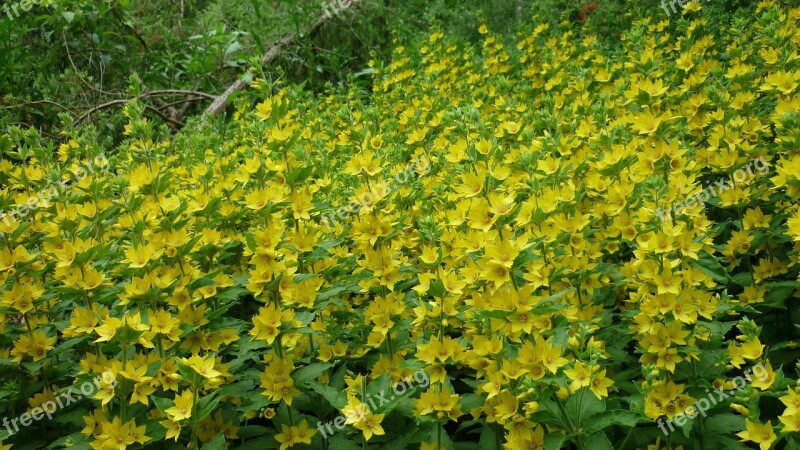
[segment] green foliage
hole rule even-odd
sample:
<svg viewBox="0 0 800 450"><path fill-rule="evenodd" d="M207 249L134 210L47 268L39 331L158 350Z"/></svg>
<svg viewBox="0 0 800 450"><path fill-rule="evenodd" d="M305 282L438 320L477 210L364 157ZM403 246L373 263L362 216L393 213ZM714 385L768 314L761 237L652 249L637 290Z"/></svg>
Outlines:
<svg viewBox="0 0 800 450"><path fill-rule="evenodd" d="M200 92L216 96L249 69L269 81L283 80L319 92L332 85L355 84L371 90L369 61L388 61L395 42L407 42L437 29L463 42L474 44L480 42L479 26L485 23L508 44L531 18L577 31L573 39L590 34L600 37L607 47L619 47L619 37L636 17L650 17L655 22L669 19L669 27L680 27L683 17L667 18L657 0L532 0L473 0L466 2L455 0L362 0L349 11L342 12L310 37L304 34L326 6L323 0L240 1L228 0L152 0L140 1L42 0L26 12L9 6L9 14L0 11L0 127L16 125L37 128L52 138L79 125L96 124L100 134L120 143L126 120L121 111L123 100L132 98L131 83L139 85L133 92L170 89ZM210 98L175 94L146 100L146 115L164 126L158 128L164 134L185 125L186 118L203 110ZM704 15L720 27L741 9L740 17L746 17L756 0L717 0L704 3ZM267 67L260 67L259 58L273 42L294 31L304 35Z"/></svg>

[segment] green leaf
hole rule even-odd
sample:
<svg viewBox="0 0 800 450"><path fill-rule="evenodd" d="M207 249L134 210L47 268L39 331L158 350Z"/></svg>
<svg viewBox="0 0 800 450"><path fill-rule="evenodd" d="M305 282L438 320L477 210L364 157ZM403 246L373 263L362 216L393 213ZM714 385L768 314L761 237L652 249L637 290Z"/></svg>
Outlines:
<svg viewBox="0 0 800 450"><path fill-rule="evenodd" d="M307 166L298 168L291 171L286 177L287 182L291 184L299 183L303 181L309 177L312 173L315 165L309 165Z"/></svg>
<svg viewBox="0 0 800 450"><path fill-rule="evenodd" d="M749 272L741 272L732 276L732 280L739 286L747 286L752 285L752 278Z"/></svg>
<svg viewBox="0 0 800 450"><path fill-rule="evenodd" d="M441 297L444 295L445 291L443 283L440 280L436 279L431 281L429 287L429 292L431 296L437 297Z"/></svg>
<svg viewBox="0 0 800 450"><path fill-rule="evenodd" d="M584 387L572 394L565 404L565 409L570 418L577 428L581 428L583 424L588 423L588 419L593 416L605 411L606 406L604 401L598 399L589 389Z"/></svg>
<svg viewBox="0 0 800 450"><path fill-rule="evenodd" d="M468 411L473 409L482 407L486 401L486 395L479 395L472 393L468 393L470 394L465 394L460 397L459 402L461 406L463 411Z"/></svg>
<svg viewBox="0 0 800 450"><path fill-rule="evenodd" d="M729 450L749 450L752 448L743 444L738 440L723 436L716 435L706 443L712 444L718 448Z"/></svg>
<svg viewBox="0 0 800 450"><path fill-rule="evenodd" d="M314 363L296 370L290 375L296 384L303 384L316 379L320 375L325 372L334 365L330 363Z"/></svg>
<svg viewBox="0 0 800 450"><path fill-rule="evenodd" d="M75 13L67 11L63 12L62 13L62 17L67 21L65 22L70 23L74 20L75 14Z"/></svg>
<svg viewBox="0 0 800 450"><path fill-rule="evenodd" d="M537 303L537 307L544 305L544 304L552 302L575 290L576 289L571 287L571 288L566 289L559 292L555 294L553 294L541 300Z"/></svg>
<svg viewBox="0 0 800 450"><path fill-rule="evenodd" d="M603 430L613 425L619 425L629 427L633 427L638 423L640 416L632 411L622 410L610 410L593 415L588 419L587 424L584 429L587 434L591 435Z"/></svg>
<svg viewBox="0 0 800 450"><path fill-rule="evenodd" d="M351 439L344 436L338 435L334 435L329 439L330 447L328 447L332 449L351 450L361 450L361 446L357 444Z"/></svg>
<svg viewBox="0 0 800 450"><path fill-rule="evenodd" d="M273 436L269 435L250 440L243 444L234 447L238 450L259 450L276 449L280 447L280 444L275 440Z"/></svg>
<svg viewBox="0 0 800 450"><path fill-rule="evenodd" d="M706 423L706 429L709 433L720 434L727 434L739 432L745 429L745 417L728 413L723 414L716 414L707 418Z"/></svg>
<svg viewBox="0 0 800 450"><path fill-rule="evenodd" d="M541 402L541 409L531 416L531 420L537 423L550 425L555 427L566 428L566 425L561 417L556 405L551 401Z"/></svg>
<svg viewBox="0 0 800 450"><path fill-rule="evenodd" d="M347 398L345 393L341 390L316 382L309 382L308 385L316 392L323 396L328 401L330 405L339 410L343 409L347 404Z"/></svg>
<svg viewBox="0 0 800 450"><path fill-rule="evenodd" d="M237 41L234 41L229 44L225 51L225 55L227 56L231 54L239 51L243 48L242 44Z"/></svg>
<svg viewBox="0 0 800 450"><path fill-rule="evenodd" d="M482 318L505 319L513 313L511 311L493 310L479 310L475 312L476 317Z"/></svg>
<svg viewBox="0 0 800 450"><path fill-rule="evenodd" d="M381 446L381 450L405 450L409 448L414 448L419 446L413 446L410 444L416 444L425 440L430 434L429 430L425 428L412 427L410 431L401 436L395 437L389 442ZM329 447L332 449L339 447Z"/></svg>
<svg viewBox="0 0 800 450"><path fill-rule="evenodd" d="M480 447L479 443L475 442L465 442L461 441L463 442L454 442L454 448L457 450L481 450L487 447Z"/></svg>
<svg viewBox="0 0 800 450"><path fill-rule="evenodd" d="M320 302L337 295L344 293L351 293L360 292L360 287L356 284L352 283L348 283L343 285L334 287L319 293L317 296L316 301Z"/></svg>
<svg viewBox="0 0 800 450"><path fill-rule="evenodd" d="M173 406L174 403L171 399L155 397L150 396L149 399L157 407L159 411L164 412L169 408Z"/></svg>
<svg viewBox="0 0 800 450"><path fill-rule="evenodd" d="M795 288L790 286L786 286L784 287L780 287L773 290L766 294L764 298L764 304L774 307L779 308L784 308L786 299L790 298L793 295Z"/></svg>
<svg viewBox="0 0 800 450"><path fill-rule="evenodd" d="M90 444L87 438L81 432L77 432L70 435L62 437L54 441L46 448L47 450L54 449L61 449L66 447L68 445L69 450L91 450ZM18 448L18 446L14 444L14 448Z"/></svg>
<svg viewBox="0 0 800 450"><path fill-rule="evenodd" d="M89 336L83 336L81 337L73 338L66 341L60 344L51 352L50 351L50 356L58 354L73 347L78 344L87 340L91 337Z"/></svg>
<svg viewBox="0 0 800 450"><path fill-rule="evenodd" d="M685 424L681 426L679 426L685 437L689 438L695 422L695 419L684 416L688 419L687 420ZM678 426L676 423L675 426Z"/></svg>
<svg viewBox="0 0 800 450"><path fill-rule="evenodd" d="M702 321L698 321L698 325L703 325L701 326L709 330L712 336L725 336L726 333L736 325L735 321L724 322L718 321L710 322Z"/></svg>
<svg viewBox="0 0 800 450"><path fill-rule="evenodd" d="M591 436L587 439L585 439L583 448L587 450L615 450L615 447L611 443L608 438L603 432Z"/></svg>
<svg viewBox="0 0 800 450"><path fill-rule="evenodd" d="M479 443L479 448L484 449L488 449L496 447L496 433L494 429L489 425L485 425L481 431Z"/></svg>
<svg viewBox="0 0 800 450"><path fill-rule="evenodd" d="M240 428L237 433L238 437L242 439L250 439L255 437L262 436L274 430L273 429L258 425L247 425Z"/></svg>
<svg viewBox="0 0 800 450"><path fill-rule="evenodd" d="M202 446L200 450L225 450L225 434L221 433L215 437L208 443Z"/></svg>
<svg viewBox="0 0 800 450"><path fill-rule="evenodd" d="M191 282L188 288L189 292L193 292L198 289L207 286L215 285L216 284L214 280L210 278L206 277L201 277Z"/></svg>
<svg viewBox="0 0 800 450"><path fill-rule="evenodd" d="M258 395L251 395L246 398L236 409L242 412L257 410L267 407L271 403L270 399L261 393L258 393Z"/></svg>
<svg viewBox="0 0 800 450"><path fill-rule="evenodd" d="M566 436L562 434L555 433L551 433L544 436L544 446L546 450L561 450L564 446L564 441L566 440Z"/></svg>
<svg viewBox="0 0 800 450"><path fill-rule="evenodd" d="M789 287L800 288L800 281L774 281L770 282L767 282L766 285L769 288L780 288Z"/></svg>
<svg viewBox="0 0 800 450"><path fill-rule="evenodd" d="M390 375L386 373L373 380L372 382L368 383L366 387L367 397L372 397L375 401L379 401L377 396L382 394L385 398L389 398L393 395L391 383L392 383L392 379Z"/></svg>
<svg viewBox="0 0 800 450"><path fill-rule="evenodd" d="M220 398L216 395L216 391L211 394L207 396L200 398L197 404L197 417L192 419L197 421L201 421L209 415L218 404L220 402Z"/></svg>
<svg viewBox="0 0 800 450"><path fill-rule="evenodd" d="M401 381L398 383L386 390L383 398L376 397L374 400L376 407L375 413L388 414L395 410L399 406L398 412L410 418L415 418L413 411L413 406L412 399L418 391L425 390L419 385ZM468 410L471 408L466 408L462 402L462 409ZM411 412L407 411L409 406L411 407Z"/></svg>
<svg viewBox="0 0 800 450"><path fill-rule="evenodd" d="M698 268L706 274L710 276L719 283L726 284L732 280L721 264L712 256L705 252L703 252L698 260L693 262L692 265Z"/></svg>

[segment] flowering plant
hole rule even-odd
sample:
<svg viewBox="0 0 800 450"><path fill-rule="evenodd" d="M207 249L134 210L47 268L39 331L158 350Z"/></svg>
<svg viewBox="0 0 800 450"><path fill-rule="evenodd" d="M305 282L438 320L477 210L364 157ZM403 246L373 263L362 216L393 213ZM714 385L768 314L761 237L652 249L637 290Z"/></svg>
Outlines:
<svg viewBox="0 0 800 450"><path fill-rule="evenodd" d="M128 105L127 139L107 154L108 168L88 174L21 220L0 221L0 363L7 381L0 393L6 415L13 416L53 400L59 390L110 372L114 377L88 398L12 435L0 429L5 446L26 443L49 448L261 448L506 449L743 448L799 445L797 276L800 271L800 104L799 11L766 0L748 22L716 37L704 18L687 15L672 30L659 18L638 20L624 37L622 52L606 52L593 36L578 39L573 29L537 25L509 49L487 30L482 48L464 47L435 31L427 40L397 46L391 64L375 63L372 95L344 88L313 96L297 88L255 81L265 98L254 107L242 104L224 131L208 124L191 127L170 141L159 141L136 100ZM89 137L74 135L56 154L10 133L0 166L2 206L20 205L52 179L102 154ZM663 221L657 211L697 195L713 180L734 178L731 186L698 208L682 208ZM731 390L730 380L757 364L763 376L693 415L710 390ZM369 192L370 198L345 220L325 222L330 213ZM754 160L766 162L770 172L738 181L735 172ZM397 393L396 386L423 371L426 386ZM390 189L373 189L411 166L416 173ZM391 391L396 393L357 415L351 411ZM658 425L667 419L677 430L665 436ZM317 424L335 424L338 432L321 434Z"/></svg>

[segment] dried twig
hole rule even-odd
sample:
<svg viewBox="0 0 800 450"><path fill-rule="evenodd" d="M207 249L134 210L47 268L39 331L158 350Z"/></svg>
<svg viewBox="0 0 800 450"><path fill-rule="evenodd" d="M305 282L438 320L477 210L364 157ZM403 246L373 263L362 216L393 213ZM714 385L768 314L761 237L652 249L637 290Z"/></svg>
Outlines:
<svg viewBox="0 0 800 450"><path fill-rule="evenodd" d="M154 97L172 95L185 95L206 98L214 98L212 95L198 91L184 90L157 90L153 91L146 91L135 97L135 98L144 99L150 97ZM112 100L96 106L87 111L76 120L76 123L80 123L85 120L93 114L102 110L119 105L123 105L133 99L134 97L129 94L123 93L119 94L129 96L129 98ZM145 107L177 126L183 126L178 117L169 117L150 105L145 104ZM198 99L185 99L175 104L189 101L194 101ZM173 105L167 105L162 102L159 106L170 107Z"/></svg>
<svg viewBox="0 0 800 450"><path fill-rule="evenodd" d="M46 100L27 101L25 100L8 97L9 98L0 98L0 100L7 103L11 103L10 106L5 106L0 109L9 109L18 108L24 106L32 106L42 104L47 104L56 106L70 113L74 114L73 110L61 104L54 101ZM13 101L15 103L8 102L7 100Z"/></svg>
<svg viewBox="0 0 800 450"><path fill-rule="evenodd" d="M198 91L188 90L165 89L167 90L160 90L148 91L142 94L141 98L142 97L160 96L167 95L192 95L202 97L209 99L213 99L217 98L214 95Z"/></svg>
<svg viewBox="0 0 800 450"><path fill-rule="evenodd" d="M76 124L79 124L93 114L103 109L109 108L119 104L124 104L131 100L127 99L116 99L96 106L92 108L83 114L76 120Z"/></svg>
<svg viewBox="0 0 800 450"><path fill-rule="evenodd" d="M228 99L234 92L246 88L247 84L242 78L248 78L252 77L252 73L248 71L243 77L238 79L221 94L214 101L204 112L205 115L218 115L226 109ZM297 38L301 36L301 33L293 33L270 45L268 49L261 59L261 63L265 65L269 64L275 57L279 55L284 48L292 44ZM307 32L308 35L313 35L329 20L334 16L327 11L318 17L312 26ZM342 13L362 0L343 0L339 2L340 8L335 12Z"/></svg>

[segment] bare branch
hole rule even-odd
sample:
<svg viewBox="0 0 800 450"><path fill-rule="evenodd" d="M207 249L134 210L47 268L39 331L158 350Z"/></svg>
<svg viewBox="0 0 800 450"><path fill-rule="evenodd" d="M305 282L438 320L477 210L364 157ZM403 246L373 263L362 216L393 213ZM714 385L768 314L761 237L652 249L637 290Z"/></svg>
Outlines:
<svg viewBox="0 0 800 450"><path fill-rule="evenodd" d="M226 109L228 99L233 93L247 87L247 83L240 78L230 86L222 94L217 97L211 105L205 110L204 115L218 115ZM267 65L287 47L292 44L299 37L301 37L301 33L293 33L276 42L271 45L261 59L262 65ZM335 16L326 9L324 13L319 16L306 34L313 35L329 20ZM339 5L333 14L340 14L362 0L340 0ZM241 78L249 78L253 75L249 71Z"/></svg>
<svg viewBox="0 0 800 450"><path fill-rule="evenodd" d="M166 89L168 90L162 90L148 91L143 93L141 97L159 96L168 95L192 95L201 97L209 99L213 99L217 98L213 95L198 91L186 90Z"/></svg>
<svg viewBox="0 0 800 450"><path fill-rule="evenodd" d="M131 100L128 99L116 99L118 100L113 100L96 106L92 108L83 114L76 120L76 124L80 123L89 117L93 114L103 109L109 108L119 104L124 104Z"/></svg>
<svg viewBox="0 0 800 450"><path fill-rule="evenodd" d="M21 99L17 99L10 97L6 98L0 98L0 101L10 103L10 106L5 106L0 109L10 109L17 108L25 106L33 106L41 104L45 104L52 105L56 106L66 111L74 114L73 110L61 104L54 101L47 100L27 101ZM13 102L8 102L7 100L11 100Z"/></svg>

